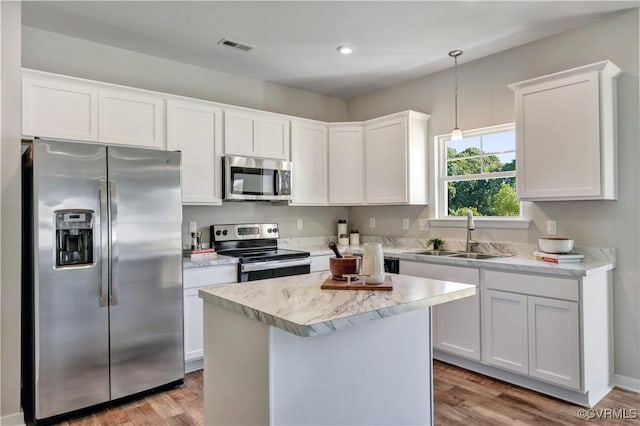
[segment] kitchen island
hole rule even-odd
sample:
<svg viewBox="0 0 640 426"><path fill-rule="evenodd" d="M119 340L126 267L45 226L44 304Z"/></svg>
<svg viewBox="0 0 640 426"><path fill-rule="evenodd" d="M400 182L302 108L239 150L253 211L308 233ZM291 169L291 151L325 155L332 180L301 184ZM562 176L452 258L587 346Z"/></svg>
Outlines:
<svg viewBox="0 0 640 426"><path fill-rule="evenodd" d="M475 286L457 283L392 274L393 291L351 290L321 290L321 285L330 275L328 271L308 274L200 289L199 295L204 301L205 352L204 373L205 425L243 425L330 425L339 424L362 425L433 424L432 406L431 306L475 295Z"/></svg>

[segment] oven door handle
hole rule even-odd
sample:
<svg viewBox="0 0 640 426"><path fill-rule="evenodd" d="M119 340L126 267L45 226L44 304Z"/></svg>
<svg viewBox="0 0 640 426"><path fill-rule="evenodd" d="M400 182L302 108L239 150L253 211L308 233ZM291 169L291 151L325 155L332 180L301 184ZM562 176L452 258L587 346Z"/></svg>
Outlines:
<svg viewBox="0 0 640 426"><path fill-rule="evenodd" d="M306 257L304 258L291 260L287 259L252 263L240 264L240 271L244 273L245 272L259 271L261 270L278 269L288 267L310 265L311 263L311 257Z"/></svg>

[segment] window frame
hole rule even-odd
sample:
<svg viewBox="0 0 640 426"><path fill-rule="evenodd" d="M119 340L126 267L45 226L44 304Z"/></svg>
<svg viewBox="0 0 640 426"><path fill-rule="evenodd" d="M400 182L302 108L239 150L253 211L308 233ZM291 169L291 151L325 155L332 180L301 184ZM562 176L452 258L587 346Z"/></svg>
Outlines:
<svg viewBox="0 0 640 426"><path fill-rule="evenodd" d="M513 171L486 173L480 173L465 175L447 176L447 154L446 145L451 139L451 133L435 136L435 153L437 158L436 165L436 195L437 205L435 211L437 220L460 220L458 216L450 216L448 213L448 195L447 184L451 181L465 181L487 179L495 179L505 177L516 177L516 172L518 165L516 160L516 167ZM467 138L508 131L515 131L515 122L474 129L463 132L463 138ZM478 216L477 220L496 221L522 221L524 218L524 209L523 202L519 200L520 206L518 216ZM515 155L516 146L514 142L514 157Z"/></svg>

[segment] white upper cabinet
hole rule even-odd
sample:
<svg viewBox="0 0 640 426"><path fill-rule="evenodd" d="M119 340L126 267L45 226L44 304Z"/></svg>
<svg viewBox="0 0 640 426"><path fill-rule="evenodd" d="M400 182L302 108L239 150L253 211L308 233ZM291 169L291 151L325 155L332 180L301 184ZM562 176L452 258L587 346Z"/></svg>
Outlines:
<svg viewBox="0 0 640 426"><path fill-rule="evenodd" d="M291 128L292 187L293 191L291 205L326 205L328 201L328 145L327 124L319 122L299 121L292 121Z"/></svg>
<svg viewBox="0 0 640 426"><path fill-rule="evenodd" d="M98 88L92 85L70 80L60 79L44 74L24 71L22 81L22 135L27 136L35 136L88 141L98 141Z"/></svg>
<svg viewBox="0 0 640 426"><path fill-rule="evenodd" d="M617 199L616 116L616 80L622 71L608 60L597 63L509 85L515 94L517 149L517 173L516 180L518 197L523 200L568 200Z"/></svg>
<svg viewBox="0 0 640 426"><path fill-rule="evenodd" d="M290 124L289 120L279 115L264 113L257 111L226 109L224 113L224 123L225 127L224 134L224 153L230 155L250 156L290 160Z"/></svg>
<svg viewBox="0 0 640 426"><path fill-rule="evenodd" d="M222 142L222 109L214 104L197 100L169 99L167 103L167 149L182 151L182 188L183 204L206 205L219 205L221 201L221 164Z"/></svg>
<svg viewBox="0 0 640 426"><path fill-rule="evenodd" d="M100 142L165 149L165 102L163 97L131 89L100 88L98 93L99 105L99 129L98 138Z"/></svg>
<svg viewBox="0 0 640 426"><path fill-rule="evenodd" d="M345 125L329 125L329 199L331 204L338 204L355 205L362 204L364 200L363 181L364 177L363 164L363 126Z"/></svg>
<svg viewBox="0 0 640 426"><path fill-rule="evenodd" d="M410 111L367 121L365 125L365 204L427 204L427 122L429 115Z"/></svg>

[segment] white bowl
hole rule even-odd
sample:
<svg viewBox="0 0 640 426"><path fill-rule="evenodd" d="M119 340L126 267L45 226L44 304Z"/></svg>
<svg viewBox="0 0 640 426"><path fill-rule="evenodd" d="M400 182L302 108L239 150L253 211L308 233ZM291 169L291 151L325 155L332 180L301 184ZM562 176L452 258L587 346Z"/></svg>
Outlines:
<svg viewBox="0 0 640 426"><path fill-rule="evenodd" d="M541 250L547 253L568 253L572 250L574 243L573 239L558 237L545 237L538 239L538 244Z"/></svg>

